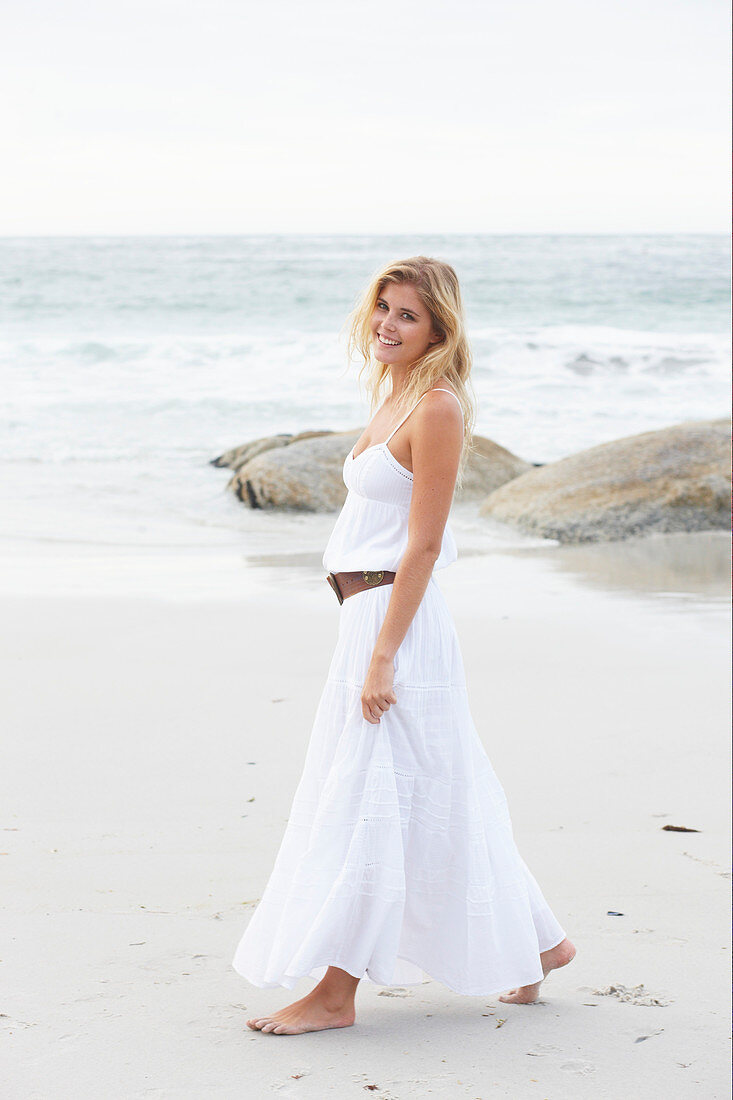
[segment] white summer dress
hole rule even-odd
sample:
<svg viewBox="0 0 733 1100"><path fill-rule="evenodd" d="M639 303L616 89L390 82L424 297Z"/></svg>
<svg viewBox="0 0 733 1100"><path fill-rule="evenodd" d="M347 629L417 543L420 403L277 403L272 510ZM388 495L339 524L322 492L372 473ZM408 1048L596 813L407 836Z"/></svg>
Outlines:
<svg viewBox="0 0 733 1100"><path fill-rule="evenodd" d="M359 696L393 589L390 583L348 596L341 606L337 642L312 728L303 771L270 878L234 955L233 968L257 987L293 987L302 976L320 979L330 964L380 985L410 985L434 978L459 994L488 995L543 979L540 954L566 937L515 845L505 795L480 740L469 709L462 657L450 612L433 574L394 661L394 703L375 724L364 719ZM412 409L385 441L346 457L342 476L349 492L322 557L325 571L397 570L406 545L413 475L393 457L387 445ZM447 525L435 570L445 567L458 557L453 533Z"/></svg>

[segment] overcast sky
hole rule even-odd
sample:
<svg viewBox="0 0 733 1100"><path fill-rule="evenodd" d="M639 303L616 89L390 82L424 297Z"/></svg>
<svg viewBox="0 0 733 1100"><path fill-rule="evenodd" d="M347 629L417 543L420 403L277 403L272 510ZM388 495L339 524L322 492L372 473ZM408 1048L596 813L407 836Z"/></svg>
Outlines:
<svg viewBox="0 0 733 1100"><path fill-rule="evenodd" d="M367 4L328 0L4 0L0 22L0 109L3 113L0 234L66 234L310 232L719 232L728 229L729 21L727 0L399 0Z"/></svg>

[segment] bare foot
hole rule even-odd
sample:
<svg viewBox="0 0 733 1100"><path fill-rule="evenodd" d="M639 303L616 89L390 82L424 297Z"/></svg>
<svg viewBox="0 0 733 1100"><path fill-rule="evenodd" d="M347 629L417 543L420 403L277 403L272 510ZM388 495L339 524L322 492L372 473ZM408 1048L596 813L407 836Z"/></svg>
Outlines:
<svg viewBox="0 0 733 1100"><path fill-rule="evenodd" d="M267 1016L246 1020L247 1026L254 1030L277 1034L300 1034L313 1031L351 1026L355 1023L355 1009L353 1000L340 1004L326 1003L322 994L316 995L315 989L310 994L277 1012Z"/></svg>
<svg viewBox="0 0 733 1100"><path fill-rule="evenodd" d="M573 959L576 953L576 948L566 937L562 942L553 948L541 953L540 958L545 979L550 971L566 965ZM503 995L499 996L498 1000L505 1003L520 1004L527 1004L534 1003L538 999L541 982L530 985L516 988Z"/></svg>

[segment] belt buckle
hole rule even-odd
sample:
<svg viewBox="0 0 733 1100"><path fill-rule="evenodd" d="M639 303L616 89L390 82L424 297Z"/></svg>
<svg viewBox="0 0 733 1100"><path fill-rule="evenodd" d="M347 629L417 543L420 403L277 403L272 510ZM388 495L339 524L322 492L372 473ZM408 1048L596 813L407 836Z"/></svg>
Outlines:
<svg viewBox="0 0 733 1100"><path fill-rule="evenodd" d="M333 572L329 572L326 579L330 586L336 594L339 604L342 605L344 601L344 598L340 590L334 574Z"/></svg>
<svg viewBox="0 0 733 1100"><path fill-rule="evenodd" d="M362 576L365 583L370 586L374 586L380 584L384 576L384 571L362 571Z"/></svg>

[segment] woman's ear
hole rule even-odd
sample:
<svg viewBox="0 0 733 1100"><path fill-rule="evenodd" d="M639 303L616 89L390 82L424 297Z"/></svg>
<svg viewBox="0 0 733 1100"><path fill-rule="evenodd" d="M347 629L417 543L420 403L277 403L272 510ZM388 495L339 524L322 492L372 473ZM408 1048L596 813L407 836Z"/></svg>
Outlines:
<svg viewBox="0 0 733 1100"><path fill-rule="evenodd" d="M429 343L431 345L438 343L443 342L444 338L444 335L434 332L433 331L433 336L430 338Z"/></svg>

